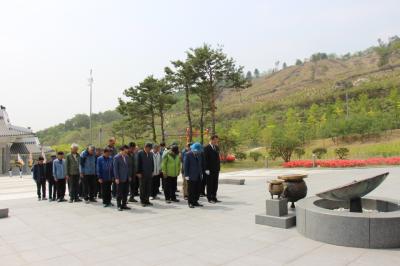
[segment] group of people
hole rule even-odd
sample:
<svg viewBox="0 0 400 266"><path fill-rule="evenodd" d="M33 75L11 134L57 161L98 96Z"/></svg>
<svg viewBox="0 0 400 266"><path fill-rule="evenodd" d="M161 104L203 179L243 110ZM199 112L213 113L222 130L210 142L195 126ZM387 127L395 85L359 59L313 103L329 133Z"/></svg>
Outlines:
<svg viewBox="0 0 400 266"><path fill-rule="evenodd" d="M178 144L174 143L167 148L165 143L158 144L146 143L141 150L133 141L127 145L122 145L117 152L115 138L110 138L107 146L103 149L96 149L92 144L79 154L79 147L76 143L71 145L71 152L65 156L64 152L59 152L48 161L41 156L33 167L33 178L37 186L37 195L39 200L46 200L46 184L48 184L48 191L49 201L56 201L61 202L65 201L66 186L68 186L69 198L69 203L85 201L86 203L97 202L97 198L101 197L104 207L114 206L111 199L116 198L117 207L119 211L130 209L127 202L137 202L135 197L139 196L141 205L145 207L154 205L149 201L158 199L162 189L167 203L180 202L177 198L178 186L178 176L182 175L182 183L183 197L187 201L189 208L202 207L198 200L202 196L206 196L209 203L214 204L220 202L217 197L218 183L220 168L220 158L218 144L219 140L217 134L210 137L210 143L204 147L199 143L190 143L180 152Z"/></svg>

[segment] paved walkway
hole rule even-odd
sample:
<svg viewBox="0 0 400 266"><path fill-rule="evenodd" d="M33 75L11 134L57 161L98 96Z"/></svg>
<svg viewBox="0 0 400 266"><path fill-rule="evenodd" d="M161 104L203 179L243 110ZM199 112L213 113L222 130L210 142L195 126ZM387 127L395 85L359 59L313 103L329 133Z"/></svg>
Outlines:
<svg viewBox="0 0 400 266"><path fill-rule="evenodd" d="M186 266L199 265L365 265L400 265L400 250L373 250L341 247L325 244L307 239L298 234L295 228L285 230L254 224L254 214L263 212L265 207L266 189L266 180L285 173L304 172L309 174L307 181L310 195L346 182L386 171L392 172L389 178L372 194L396 199L400 201L400 168L373 168L369 169L335 170L264 170L243 171L223 174L222 178L246 178L246 185L220 185L220 198L223 202L217 205L205 204L204 208L189 209L184 203L167 205L162 201L154 201L155 206L151 208L143 208L136 204L129 204L134 208L130 211L119 212L114 209L105 209L99 204L40 202L35 199L35 185L30 177L18 178L0 177L0 207L10 207L10 218L0 220L0 265L8 266L15 265L74 265L182 265Z"/></svg>

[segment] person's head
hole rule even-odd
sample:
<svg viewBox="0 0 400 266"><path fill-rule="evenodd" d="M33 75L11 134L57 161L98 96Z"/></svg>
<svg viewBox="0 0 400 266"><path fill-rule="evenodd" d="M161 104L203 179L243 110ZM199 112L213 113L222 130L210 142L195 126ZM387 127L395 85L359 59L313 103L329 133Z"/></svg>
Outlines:
<svg viewBox="0 0 400 266"><path fill-rule="evenodd" d="M114 137L112 137L108 140L108 144L110 147L114 147L116 143L116 138Z"/></svg>
<svg viewBox="0 0 400 266"><path fill-rule="evenodd" d="M75 143L74 142L71 146L71 153L75 154L78 153L79 147L79 145Z"/></svg>
<svg viewBox="0 0 400 266"><path fill-rule="evenodd" d="M44 157L43 156L39 156L38 161L39 164L43 164L44 162Z"/></svg>
<svg viewBox="0 0 400 266"><path fill-rule="evenodd" d="M202 151L202 147L200 143L198 142L195 143L190 146L192 147L190 147L192 152L196 153L200 153Z"/></svg>
<svg viewBox="0 0 400 266"><path fill-rule="evenodd" d="M145 144L144 149L145 152L148 153L150 152L153 146L153 144L149 142Z"/></svg>
<svg viewBox="0 0 400 266"><path fill-rule="evenodd" d="M111 155L111 150L107 147L106 147L103 152L103 156L107 158Z"/></svg>
<svg viewBox="0 0 400 266"><path fill-rule="evenodd" d="M177 145L173 145L171 148L171 152L176 155L180 154L179 153L179 147Z"/></svg>
<svg viewBox="0 0 400 266"><path fill-rule="evenodd" d="M61 160L64 158L64 152L60 151L58 152L57 153L57 157L60 161Z"/></svg>
<svg viewBox="0 0 400 266"><path fill-rule="evenodd" d="M191 142L188 143L186 148L188 149L186 150L190 150L192 145L194 144Z"/></svg>
<svg viewBox="0 0 400 266"><path fill-rule="evenodd" d="M212 135L210 138L210 143L215 146L218 145L219 139L218 135Z"/></svg>
<svg viewBox="0 0 400 266"><path fill-rule="evenodd" d="M103 151L101 150L103 149L98 148L96 150L95 148L96 154L96 156L101 156Z"/></svg>
<svg viewBox="0 0 400 266"><path fill-rule="evenodd" d="M129 148L129 153L131 153L131 154L135 152L136 148L136 146L135 142L130 142L128 146Z"/></svg>
<svg viewBox="0 0 400 266"><path fill-rule="evenodd" d="M165 149L166 145L166 144L163 140L160 144L160 147L161 149Z"/></svg>
<svg viewBox="0 0 400 266"><path fill-rule="evenodd" d="M95 152L95 147L93 145L89 145L87 148L88 153L89 155L93 155Z"/></svg>
<svg viewBox="0 0 400 266"><path fill-rule="evenodd" d="M129 147L126 145L122 145L120 148L120 154L125 155L129 154L128 153Z"/></svg>
<svg viewBox="0 0 400 266"><path fill-rule="evenodd" d="M154 144L153 147L153 152L156 153L160 152L160 147L161 149L160 145L156 144Z"/></svg>
<svg viewBox="0 0 400 266"><path fill-rule="evenodd" d="M52 155L51 156L51 161L53 161L58 157L54 154Z"/></svg>

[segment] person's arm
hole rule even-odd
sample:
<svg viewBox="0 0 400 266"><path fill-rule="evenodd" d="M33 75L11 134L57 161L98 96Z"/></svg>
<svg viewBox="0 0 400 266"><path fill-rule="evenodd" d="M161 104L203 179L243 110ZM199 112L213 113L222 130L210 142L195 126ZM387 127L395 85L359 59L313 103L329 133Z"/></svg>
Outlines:
<svg viewBox="0 0 400 266"><path fill-rule="evenodd" d="M142 156L142 152L139 152L138 155L138 164L137 173L140 178L140 174L141 175L143 171Z"/></svg>
<svg viewBox="0 0 400 266"><path fill-rule="evenodd" d="M53 160L53 170L52 168L53 172L53 176L56 181L57 181L56 175L57 177L56 173L57 175L56 167L56 165Z"/></svg>
<svg viewBox="0 0 400 266"><path fill-rule="evenodd" d="M118 184L119 184L119 177L120 179L119 170L119 161L117 156L114 160L114 164L113 167L114 171L115 183Z"/></svg>
<svg viewBox="0 0 400 266"><path fill-rule="evenodd" d="M204 173L207 175L210 175L210 168L209 164L211 160L210 157L209 145L208 147L207 145L204 149L204 153L203 151L204 157L203 155L204 160L203 165L204 169Z"/></svg>
<svg viewBox="0 0 400 266"><path fill-rule="evenodd" d="M66 164L67 174L66 172L67 176L70 176L71 175L70 170L70 157L68 154L66 157Z"/></svg>
<svg viewBox="0 0 400 266"><path fill-rule="evenodd" d="M166 156L162 158L161 167L162 172L166 175L168 174L167 171L167 162L168 156Z"/></svg>
<svg viewBox="0 0 400 266"><path fill-rule="evenodd" d="M185 179L188 180L189 180L189 176L188 175L190 167L190 159L191 161L190 155L191 154L187 153L184 161L184 169Z"/></svg>
<svg viewBox="0 0 400 266"><path fill-rule="evenodd" d="M96 170L96 175L97 175L99 180L102 179L100 169L102 169L102 161L100 157L98 159L97 157Z"/></svg>

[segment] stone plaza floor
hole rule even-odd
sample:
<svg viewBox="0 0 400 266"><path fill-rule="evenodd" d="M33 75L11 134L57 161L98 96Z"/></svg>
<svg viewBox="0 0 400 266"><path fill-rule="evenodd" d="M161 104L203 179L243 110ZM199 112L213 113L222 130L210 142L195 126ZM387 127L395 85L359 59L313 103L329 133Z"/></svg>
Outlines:
<svg viewBox="0 0 400 266"><path fill-rule="evenodd" d="M220 204L212 205L205 202L203 208L189 209L183 200L177 204L167 204L162 200L153 201L154 207L143 208L137 204L128 204L133 210L120 212L113 208L103 208L100 202L92 204L78 203L37 201L35 193L36 187L30 177L0 177L0 207L10 207L10 218L0 219L0 266L23 265L67 265L71 266L84 265L183 265L187 266L204 265L372 265L400 265L400 249L382 250L350 248L330 245L303 238L295 229L281 229L255 224L255 214L265 212L266 186L266 180L282 174L295 173L306 173L310 176L306 180L309 190L309 196L321 191L358 179L389 171L391 175L370 195L389 197L400 201L400 168L388 168L350 169L343 170L321 169L264 169L223 173L220 178L246 178L246 185L220 185L219 194Z"/></svg>

